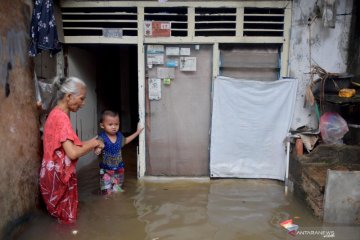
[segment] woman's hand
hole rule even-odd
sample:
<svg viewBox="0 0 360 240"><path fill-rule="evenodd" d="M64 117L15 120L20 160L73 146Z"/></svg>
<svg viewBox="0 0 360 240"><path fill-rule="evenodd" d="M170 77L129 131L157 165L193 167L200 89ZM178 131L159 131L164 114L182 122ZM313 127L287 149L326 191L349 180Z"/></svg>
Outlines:
<svg viewBox="0 0 360 240"><path fill-rule="evenodd" d="M98 139L97 138L98 145L96 147L98 150L99 148L101 152L102 148L103 150L105 146L104 145L103 141L102 141Z"/></svg>
<svg viewBox="0 0 360 240"><path fill-rule="evenodd" d="M89 152L93 150L95 150L95 148L99 148L100 150L101 151L104 147L104 143L96 137L93 138L87 141L82 142L83 144L84 145L80 146L75 145L72 141L68 140L62 143L62 145L66 154L69 158L73 160L78 159L78 158L83 156Z"/></svg>
<svg viewBox="0 0 360 240"><path fill-rule="evenodd" d="M93 146L94 151L95 149L98 148L101 150L104 148L104 144L103 141L101 141L97 136L88 141L92 141L91 142Z"/></svg>
<svg viewBox="0 0 360 240"><path fill-rule="evenodd" d="M100 155L102 150L101 148L97 147L94 149L94 153L97 155Z"/></svg>

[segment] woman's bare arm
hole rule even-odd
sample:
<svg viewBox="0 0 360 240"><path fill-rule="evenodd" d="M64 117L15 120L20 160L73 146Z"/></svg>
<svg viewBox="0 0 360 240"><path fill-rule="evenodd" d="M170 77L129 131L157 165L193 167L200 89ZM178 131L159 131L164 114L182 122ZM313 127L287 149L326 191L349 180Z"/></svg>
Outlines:
<svg viewBox="0 0 360 240"><path fill-rule="evenodd" d="M64 149L66 154L69 158L73 160L83 156L85 155L96 147L103 148L104 146L103 142L100 141L96 139L96 137L81 143L84 145L80 146L75 145L72 141L68 140L62 143L62 145Z"/></svg>

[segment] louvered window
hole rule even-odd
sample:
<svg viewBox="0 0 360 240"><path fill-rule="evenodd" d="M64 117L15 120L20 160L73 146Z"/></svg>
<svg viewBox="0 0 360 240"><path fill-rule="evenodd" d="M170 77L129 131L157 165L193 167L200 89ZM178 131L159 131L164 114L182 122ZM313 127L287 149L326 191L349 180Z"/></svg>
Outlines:
<svg viewBox="0 0 360 240"><path fill-rule="evenodd" d="M266 81L279 79L280 69L280 57L279 53L280 49L280 45L272 44L261 45L259 44L252 44L248 45L244 44L222 44L220 47L221 58L220 67L221 73L223 75L240 79L244 79L261 80Z"/></svg>
<svg viewBox="0 0 360 240"><path fill-rule="evenodd" d="M244 12L243 36L283 36L284 28L284 9L280 8L255 8L245 7Z"/></svg>
<svg viewBox="0 0 360 240"><path fill-rule="evenodd" d="M195 36L236 36L236 8L195 8Z"/></svg>
<svg viewBox="0 0 360 240"><path fill-rule="evenodd" d="M183 37L188 36L188 24L187 7L145 7L144 13L145 11L145 13L144 17L145 21L157 21L170 22L171 24L171 36L174 37L180 36Z"/></svg>
<svg viewBox="0 0 360 240"><path fill-rule="evenodd" d="M270 1L266 3L261 1L226 1L222 2L188 1L164 4L158 4L150 1L70 1L61 1L61 5L65 42L82 42L87 40L78 36L90 36L89 41L94 42L98 41L109 42L136 43L139 30L143 28L141 38L148 42L162 41L166 38L170 38L174 42L181 39L182 42L212 42L220 40L224 42L248 42L250 38L257 42L261 42L263 38L268 42L283 42L283 38L288 38L291 15L288 1ZM121 33L120 39L114 39L110 33ZM158 39L155 37L163 37Z"/></svg>
<svg viewBox="0 0 360 240"><path fill-rule="evenodd" d="M101 7L87 8L83 7L81 8L62 8L62 14L64 34L66 36L102 36L104 32L104 29L116 29L122 31L122 36L137 36L137 7Z"/></svg>

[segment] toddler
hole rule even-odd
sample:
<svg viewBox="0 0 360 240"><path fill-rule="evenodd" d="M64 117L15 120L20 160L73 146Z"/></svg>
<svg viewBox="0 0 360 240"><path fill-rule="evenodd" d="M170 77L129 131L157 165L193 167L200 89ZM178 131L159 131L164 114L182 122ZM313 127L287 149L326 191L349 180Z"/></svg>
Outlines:
<svg viewBox="0 0 360 240"><path fill-rule="evenodd" d="M100 170L100 183L101 193L106 195L115 192L123 192L124 174L124 163L122 158L121 149L124 145L129 143L139 135L144 128L138 126L137 131L128 137L124 137L119 130L120 121L118 113L108 110L104 110L101 116L100 123L100 127L103 131L98 137L99 140L103 141L105 146L103 150L99 148L95 148L95 154L99 155L100 163L99 162Z"/></svg>

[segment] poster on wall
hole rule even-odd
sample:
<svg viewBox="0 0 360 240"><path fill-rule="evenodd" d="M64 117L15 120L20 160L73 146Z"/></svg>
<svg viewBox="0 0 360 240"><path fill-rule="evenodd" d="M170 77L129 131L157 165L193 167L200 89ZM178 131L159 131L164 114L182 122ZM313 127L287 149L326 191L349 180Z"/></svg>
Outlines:
<svg viewBox="0 0 360 240"><path fill-rule="evenodd" d="M118 28L104 28L103 30L102 28L102 33L103 37L108 38L122 38L123 36L123 30Z"/></svg>
<svg viewBox="0 0 360 240"><path fill-rule="evenodd" d="M147 45L147 54L163 54L164 52L164 45Z"/></svg>
<svg viewBox="0 0 360 240"><path fill-rule="evenodd" d="M191 52L190 48L180 48L180 55L183 56L190 56Z"/></svg>
<svg viewBox="0 0 360 240"><path fill-rule="evenodd" d="M148 66L150 66L158 64L164 64L164 52L165 50L164 45L148 45L147 48L147 62Z"/></svg>
<svg viewBox="0 0 360 240"><path fill-rule="evenodd" d="M166 67L174 68L178 67L178 60L176 59L167 59L166 62Z"/></svg>
<svg viewBox="0 0 360 240"><path fill-rule="evenodd" d="M147 37L170 37L171 35L171 22L159 21L145 21L144 24L144 36Z"/></svg>
<svg viewBox="0 0 360 240"><path fill-rule="evenodd" d="M180 57L180 71L196 71L197 67L196 66L196 57Z"/></svg>
<svg viewBox="0 0 360 240"><path fill-rule="evenodd" d="M180 53L180 48L178 47L166 47L166 55L169 56L178 56Z"/></svg>
<svg viewBox="0 0 360 240"><path fill-rule="evenodd" d="M170 68L158 67L157 70L157 77L163 79L167 78L174 79L175 77L175 70L174 68Z"/></svg>
<svg viewBox="0 0 360 240"><path fill-rule="evenodd" d="M158 64L156 65L164 64L164 55L162 54L151 54L147 55L147 64L149 65L153 65Z"/></svg>
<svg viewBox="0 0 360 240"><path fill-rule="evenodd" d="M161 98L161 79L157 78L150 78L149 81L149 100L160 100Z"/></svg>

